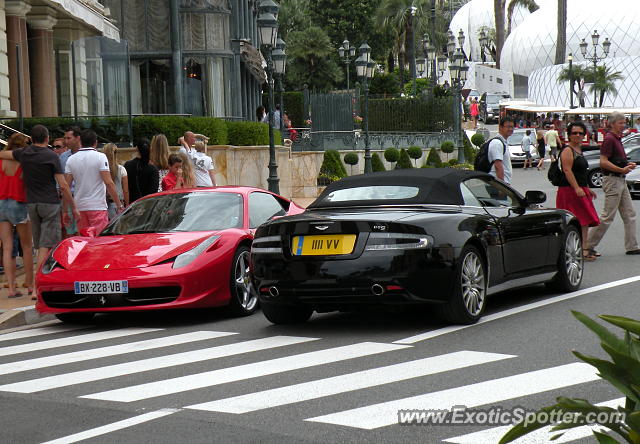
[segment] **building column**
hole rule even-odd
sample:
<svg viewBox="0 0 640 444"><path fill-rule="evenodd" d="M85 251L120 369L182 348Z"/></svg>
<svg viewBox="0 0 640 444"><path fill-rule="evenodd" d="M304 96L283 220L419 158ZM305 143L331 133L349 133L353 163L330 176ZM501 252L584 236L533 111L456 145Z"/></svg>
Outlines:
<svg viewBox="0 0 640 444"><path fill-rule="evenodd" d="M22 91L22 113L24 117L31 117L31 98L29 53L26 20L26 14L31 10L31 5L25 1L17 0L5 0L7 48L7 54L10 100L10 109L18 114L20 106L20 96L19 91L21 85ZM20 63L18 63L18 52L20 55ZM18 64L20 69L18 73Z"/></svg>
<svg viewBox="0 0 640 444"><path fill-rule="evenodd" d="M57 22L54 9L47 7L38 7L33 9L27 17L27 21L30 26L30 65L32 94L31 98L32 108L32 115L36 117L50 117L58 115L57 100L57 91L53 34L53 27Z"/></svg>
<svg viewBox="0 0 640 444"><path fill-rule="evenodd" d="M0 117L16 117L16 111L11 111L9 75L7 51L8 47L7 43L5 9L5 0L0 0Z"/></svg>
<svg viewBox="0 0 640 444"><path fill-rule="evenodd" d="M180 30L181 26L180 21L179 3L178 0L169 0L170 4L170 27L172 51L172 74L174 91L175 105L175 113L180 114L184 113L184 100L183 87L184 75L182 57L182 36Z"/></svg>

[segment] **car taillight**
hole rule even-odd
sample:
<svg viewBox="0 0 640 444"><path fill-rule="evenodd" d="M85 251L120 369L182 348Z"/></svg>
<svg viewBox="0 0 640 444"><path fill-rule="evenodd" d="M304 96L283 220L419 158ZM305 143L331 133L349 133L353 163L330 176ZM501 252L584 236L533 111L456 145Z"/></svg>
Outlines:
<svg viewBox="0 0 640 444"><path fill-rule="evenodd" d="M386 233L370 233L365 250L367 251L394 250L425 249L433 245L433 238L425 234Z"/></svg>
<svg viewBox="0 0 640 444"><path fill-rule="evenodd" d="M280 235L276 236L269 236L265 237L255 238L252 244L251 251L252 254L273 254L282 253L282 239Z"/></svg>

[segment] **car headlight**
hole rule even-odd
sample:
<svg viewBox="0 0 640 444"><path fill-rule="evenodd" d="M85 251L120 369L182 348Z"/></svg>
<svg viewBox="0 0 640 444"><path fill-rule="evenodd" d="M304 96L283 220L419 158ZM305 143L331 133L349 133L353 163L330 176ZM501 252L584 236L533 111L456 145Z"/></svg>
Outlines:
<svg viewBox="0 0 640 444"><path fill-rule="evenodd" d="M218 235L213 235L205 240L195 247L188 251L181 254L177 256L172 266L173 269L181 268L190 264L201 254L218 240L221 237Z"/></svg>
<svg viewBox="0 0 640 444"><path fill-rule="evenodd" d="M43 264L41 268L41 273L47 275L45 274L50 274L52 272L57 268L62 268L56 260L55 260L54 256L55 250L56 252L57 247L53 249L52 249L49 255Z"/></svg>
<svg viewBox="0 0 640 444"><path fill-rule="evenodd" d="M433 238L425 234L384 233L370 233L365 250L368 251L391 250L426 249L433 244Z"/></svg>

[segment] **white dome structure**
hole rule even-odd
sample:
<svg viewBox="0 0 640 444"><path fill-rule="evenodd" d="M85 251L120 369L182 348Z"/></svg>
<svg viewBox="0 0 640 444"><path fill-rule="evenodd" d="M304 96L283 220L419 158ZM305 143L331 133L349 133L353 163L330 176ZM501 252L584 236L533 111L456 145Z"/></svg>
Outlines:
<svg viewBox="0 0 640 444"><path fill-rule="evenodd" d="M583 38L589 45L588 51L592 54L593 48L591 38L592 31L597 30L601 37L600 44L607 37L611 42L610 57L640 56L640 0L610 0L606 2L599 0L568 0L567 43L567 54L573 53L575 63L583 60L579 45ZM535 70L554 64L557 27L556 23L557 11L556 2L540 2L541 8L526 17L520 25L512 31L503 48L501 59L501 68L517 75L528 76ZM600 45L599 54L603 53Z"/></svg>

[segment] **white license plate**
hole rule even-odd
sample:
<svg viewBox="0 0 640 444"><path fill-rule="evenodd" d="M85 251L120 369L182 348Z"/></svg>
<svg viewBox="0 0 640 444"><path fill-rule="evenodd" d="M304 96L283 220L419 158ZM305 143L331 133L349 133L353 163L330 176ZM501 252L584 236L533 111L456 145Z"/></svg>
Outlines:
<svg viewBox="0 0 640 444"><path fill-rule="evenodd" d="M123 280L121 281L100 281L78 282L74 282L74 290L75 294L114 294L118 293L121 294L128 293L128 281Z"/></svg>

